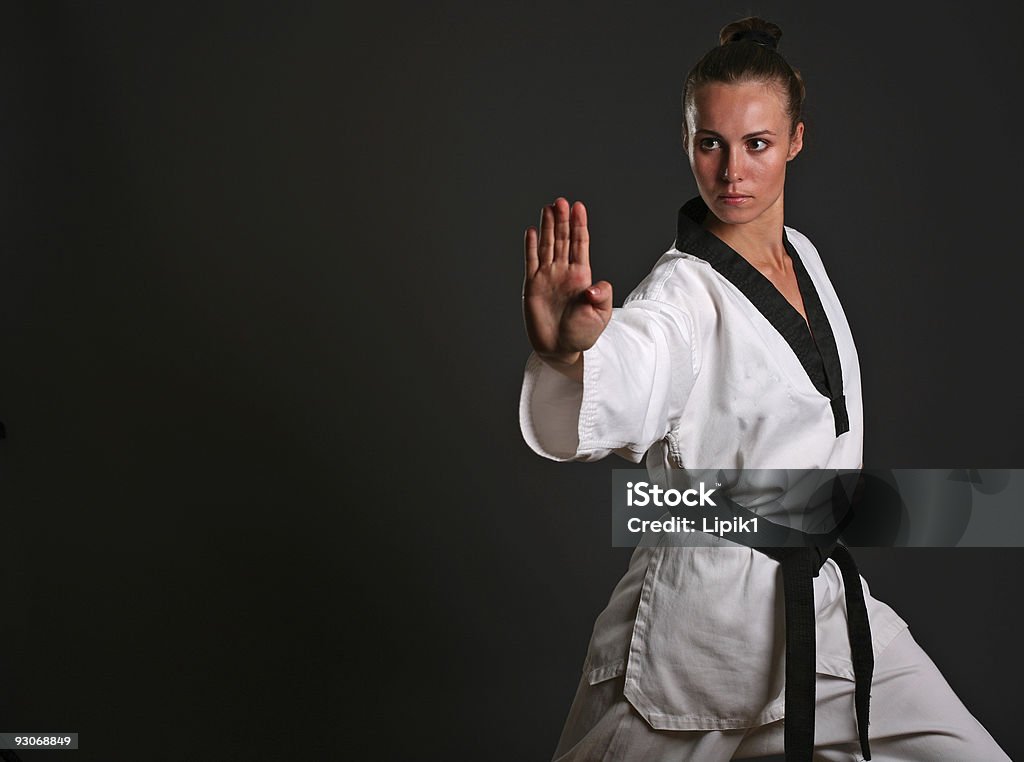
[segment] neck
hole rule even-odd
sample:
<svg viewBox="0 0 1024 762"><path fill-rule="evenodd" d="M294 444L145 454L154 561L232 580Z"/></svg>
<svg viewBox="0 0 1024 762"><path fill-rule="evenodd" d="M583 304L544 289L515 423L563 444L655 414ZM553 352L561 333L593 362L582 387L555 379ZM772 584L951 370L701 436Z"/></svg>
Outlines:
<svg viewBox="0 0 1024 762"><path fill-rule="evenodd" d="M741 224L732 224L723 222L709 211L703 226L746 259L752 265L760 269L764 267L783 269L788 257L783 242L783 205L781 195L777 202L752 221Z"/></svg>

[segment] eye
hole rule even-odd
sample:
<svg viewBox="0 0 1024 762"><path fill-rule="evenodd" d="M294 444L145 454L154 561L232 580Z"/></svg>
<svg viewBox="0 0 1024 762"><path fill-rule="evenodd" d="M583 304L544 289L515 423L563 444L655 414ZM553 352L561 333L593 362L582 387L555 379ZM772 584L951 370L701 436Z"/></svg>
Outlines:
<svg viewBox="0 0 1024 762"><path fill-rule="evenodd" d="M748 145L749 145L752 151L757 152L765 150L770 144L766 141L760 138L755 138L750 140Z"/></svg>
<svg viewBox="0 0 1024 762"><path fill-rule="evenodd" d="M704 138L700 140L699 145L702 150L713 150L718 147L719 141L717 138L712 138Z"/></svg>

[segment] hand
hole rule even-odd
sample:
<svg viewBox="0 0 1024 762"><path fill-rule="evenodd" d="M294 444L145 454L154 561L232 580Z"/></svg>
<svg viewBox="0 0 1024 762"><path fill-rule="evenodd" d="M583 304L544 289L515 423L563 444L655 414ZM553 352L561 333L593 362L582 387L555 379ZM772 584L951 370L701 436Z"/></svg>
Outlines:
<svg viewBox="0 0 1024 762"><path fill-rule="evenodd" d="M525 277L523 295L524 316L529 340L539 357L568 375L582 379L582 351L591 348L610 320L612 313L612 286L607 282L592 283L589 259L589 237L585 206L577 201L571 206L560 196L553 204L542 208L540 235L532 225L525 232ZM571 366L576 369L570 373L566 370Z"/></svg>

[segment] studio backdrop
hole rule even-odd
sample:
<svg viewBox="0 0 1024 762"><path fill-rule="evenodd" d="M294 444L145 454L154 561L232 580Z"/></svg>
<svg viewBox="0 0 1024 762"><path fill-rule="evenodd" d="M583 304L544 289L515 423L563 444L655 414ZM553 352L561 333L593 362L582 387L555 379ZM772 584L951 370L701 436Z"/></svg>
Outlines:
<svg viewBox="0 0 1024 762"><path fill-rule="evenodd" d="M680 140L682 81L727 21L756 13L784 29L780 48L807 82L805 149L788 170L786 221L814 240L851 323L864 380L865 466L882 469L1010 469L1024 467L1018 375L1020 292L1020 5L988 2L945 6L761 4L455 3L66 3L5 5L0 23L0 413L7 435L0 443L0 732L78 732L79 751L17 752L32 760L549 759L576 688L591 628L631 553L611 544L612 472L626 461L557 464L533 454L518 431L519 391L529 350L521 312L523 231L557 195L588 204L594 276L612 282L617 306L673 242L677 209L696 192ZM1024 677L1018 597L1024 554L1015 548L860 548L855 555L874 595L894 607L955 690L1013 759L1024 755L1016 687Z"/></svg>

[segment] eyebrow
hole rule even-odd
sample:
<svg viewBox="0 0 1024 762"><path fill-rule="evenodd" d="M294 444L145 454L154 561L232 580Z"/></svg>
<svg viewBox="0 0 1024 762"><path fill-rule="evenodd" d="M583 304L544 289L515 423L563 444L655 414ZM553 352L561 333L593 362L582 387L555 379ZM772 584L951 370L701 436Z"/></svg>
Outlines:
<svg viewBox="0 0 1024 762"><path fill-rule="evenodd" d="M744 140L763 135L776 135L773 131L765 129L747 134L743 136ZM704 129L699 129L694 132L696 133L704 133L718 137L723 137L722 135L712 130Z"/></svg>

